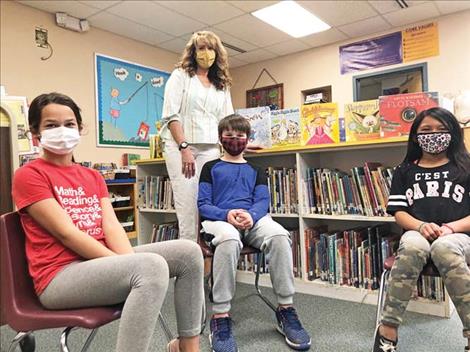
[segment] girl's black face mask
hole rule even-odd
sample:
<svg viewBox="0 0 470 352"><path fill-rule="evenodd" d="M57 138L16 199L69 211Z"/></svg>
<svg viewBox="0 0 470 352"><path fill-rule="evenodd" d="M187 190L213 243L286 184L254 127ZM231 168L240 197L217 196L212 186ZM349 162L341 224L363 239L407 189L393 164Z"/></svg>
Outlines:
<svg viewBox="0 0 470 352"><path fill-rule="evenodd" d="M249 140L245 137L241 138L237 137L225 137L221 136L220 141L225 151L232 156L236 156L242 153L245 149Z"/></svg>

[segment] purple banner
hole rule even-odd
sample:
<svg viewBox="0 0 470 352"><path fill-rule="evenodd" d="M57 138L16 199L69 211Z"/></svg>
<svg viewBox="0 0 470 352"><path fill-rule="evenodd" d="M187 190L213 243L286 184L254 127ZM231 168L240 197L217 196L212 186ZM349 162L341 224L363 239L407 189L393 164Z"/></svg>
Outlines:
<svg viewBox="0 0 470 352"><path fill-rule="evenodd" d="M340 60L341 74L384 66L396 64L403 62L402 53L402 32L396 32L379 37L345 45L339 47L340 55Z"/></svg>

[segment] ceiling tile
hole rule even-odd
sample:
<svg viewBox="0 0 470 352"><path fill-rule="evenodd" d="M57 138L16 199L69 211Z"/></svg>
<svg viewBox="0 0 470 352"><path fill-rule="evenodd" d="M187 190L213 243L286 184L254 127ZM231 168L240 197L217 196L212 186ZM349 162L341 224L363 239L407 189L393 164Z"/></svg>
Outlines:
<svg viewBox="0 0 470 352"><path fill-rule="evenodd" d="M122 1L100 0L80 0L82 1L77 1L79 2L86 5L100 9L106 9L115 5L116 5Z"/></svg>
<svg viewBox="0 0 470 352"><path fill-rule="evenodd" d="M102 12L89 18L90 24L94 27L102 29L133 39L154 45L172 38L171 36L151 28L105 12Z"/></svg>
<svg viewBox="0 0 470 352"><path fill-rule="evenodd" d="M239 39L233 36L215 28L212 28L208 30L210 30L214 32L214 33L218 35L222 42L229 44L244 50L247 51L251 51L258 48L258 47L252 44L245 41ZM229 54L235 54L233 53L239 54L239 52L226 48Z"/></svg>
<svg viewBox="0 0 470 352"><path fill-rule="evenodd" d="M300 39L304 43L312 47L317 47L328 44L333 43L347 39L348 37L333 27L332 29L311 35Z"/></svg>
<svg viewBox="0 0 470 352"><path fill-rule="evenodd" d="M289 54L309 49L310 47L306 44L300 41L300 40L293 39L288 41L276 44L272 46L266 47L266 49L280 56Z"/></svg>
<svg viewBox="0 0 470 352"><path fill-rule="evenodd" d="M333 27L355 22L364 19L372 17L377 15L377 13L369 3L365 1L297 1L301 6L308 10L328 24Z"/></svg>
<svg viewBox="0 0 470 352"><path fill-rule="evenodd" d="M231 4L246 12L252 12L262 8L267 7L274 4L280 2L278 1L270 1L266 0L260 1L249 1L243 0L245 1L227 1Z"/></svg>
<svg viewBox="0 0 470 352"><path fill-rule="evenodd" d="M377 16L367 19L363 20L353 23L338 27L339 30L346 34L350 37L357 37L361 36L375 33L386 30L391 28L391 25L384 20L381 16Z"/></svg>
<svg viewBox="0 0 470 352"><path fill-rule="evenodd" d="M421 21L430 18L434 18L439 16L439 13L434 3L430 2L428 2L415 6L411 6L408 8L382 15L386 20L394 26L401 26Z"/></svg>
<svg viewBox="0 0 470 352"><path fill-rule="evenodd" d="M69 15L82 19L86 18L100 11L99 9L85 5L85 4L75 1L38 1L27 0L23 1L17 1L24 5L30 6L50 13L63 12L67 13Z"/></svg>
<svg viewBox="0 0 470 352"><path fill-rule="evenodd" d="M267 60L279 56L275 54L263 49L256 49L256 50L234 56L236 57L234 58L244 61L248 63L252 63Z"/></svg>
<svg viewBox="0 0 470 352"><path fill-rule="evenodd" d="M181 38L177 38L161 43L160 42L157 46L162 48L181 55L188 41Z"/></svg>
<svg viewBox="0 0 470 352"><path fill-rule="evenodd" d="M107 11L111 13L159 30L166 33L176 36L192 32L204 27L204 24L177 13L161 6L156 3L147 1L126 1L112 7Z"/></svg>
<svg viewBox="0 0 470 352"><path fill-rule="evenodd" d="M381 14L383 14L395 11L402 9L401 8L395 0L376 0L372 1L370 0L369 3L377 11Z"/></svg>
<svg viewBox="0 0 470 352"><path fill-rule="evenodd" d="M247 62L241 60L236 57L229 57L229 67L232 68L238 67L241 66L248 64Z"/></svg>
<svg viewBox="0 0 470 352"><path fill-rule="evenodd" d="M271 45L288 40L292 37L259 20L250 14L245 15L214 26L215 30L219 29L240 39L261 47Z"/></svg>
<svg viewBox="0 0 470 352"><path fill-rule="evenodd" d="M398 3L394 0L368 0L369 4L376 9L374 10L378 11L381 14L383 14L391 12L400 10L401 8ZM409 7L415 6L428 1L425 0L405 0Z"/></svg>
<svg viewBox="0 0 470 352"><path fill-rule="evenodd" d="M245 13L243 11L223 1L154 1L162 6L169 8L179 13L210 25L222 22L241 15Z"/></svg>
<svg viewBox="0 0 470 352"><path fill-rule="evenodd" d="M435 1L435 3L439 11L443 14L449 14L454 12L467 10L470 9L470 1L466 0L468 1Z"/></svg>

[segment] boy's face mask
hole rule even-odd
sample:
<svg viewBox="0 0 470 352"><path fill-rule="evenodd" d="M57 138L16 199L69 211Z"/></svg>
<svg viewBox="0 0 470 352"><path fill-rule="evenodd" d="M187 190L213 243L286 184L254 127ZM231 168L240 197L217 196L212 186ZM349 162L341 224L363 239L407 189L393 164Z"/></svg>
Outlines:
<svg viewBox="0 0 470 352"><path fill-rule="evenodd" d="M448 132L434 132L430 133L417 133L417 141L419 145L423 151L430 154L435 155L439 154L447 150L450 144L451 140L451 134Z"/></svg>
<svg viewBox="0 0 470 352"><path fill-rule="evenodd" d="M215 60L216 54L214 50L210 49L206 49L204 50L197 50L196 53L196 59L197 63L201 68L205 69L209 69L213 64Z"/></svg>
<svg viewBox="0 0 470 352"><path fill-rule="evenodd" d="M58 154L64 155L70 153L78 144L80 140L80 134L78 129L65 127L66 126L55 127L57 128L46 129L41 132L40 144L43 148L53 153Z"/></svg>
<svg viewBox="0 0 470 352"><path fill-rule="evenodd" d="M223 137L223 135L220 139L222 145L225 151L232 156L236 156L242 153L245 149L249 140L245 137L241 138L237 137Z"/></svg>

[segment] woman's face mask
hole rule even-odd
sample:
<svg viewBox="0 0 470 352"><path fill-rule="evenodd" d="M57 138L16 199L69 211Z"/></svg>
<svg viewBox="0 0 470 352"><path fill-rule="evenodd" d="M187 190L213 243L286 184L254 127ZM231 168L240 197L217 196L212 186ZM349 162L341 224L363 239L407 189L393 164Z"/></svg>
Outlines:
<svg viewBox="0 0 470 352"><path fill-rule="evenodd" d="M43 148L53 153L62 155L69 154L78 144L80 140L80 135L78 129L62 126L43 130L41 133L40 143Z"/></svg>
<svg viewBox="0 0 470 352"><path fill-rule="evenodd" d="M205 49L203 50L197 50L196 53L196 59L198 66L199 66L204 69L208 69L212 66L215 61L216 54L214 50L210 49Z"/></svg>
<svg viewBox="0 0 470 352"><path fill-rule="evenodd" d="M450 144L451 140L451 134L448 132L433 132L429 133L417 133L417 141L419 145L423 151L430 154L435 155L439 154L447 150Z"/></svg>

